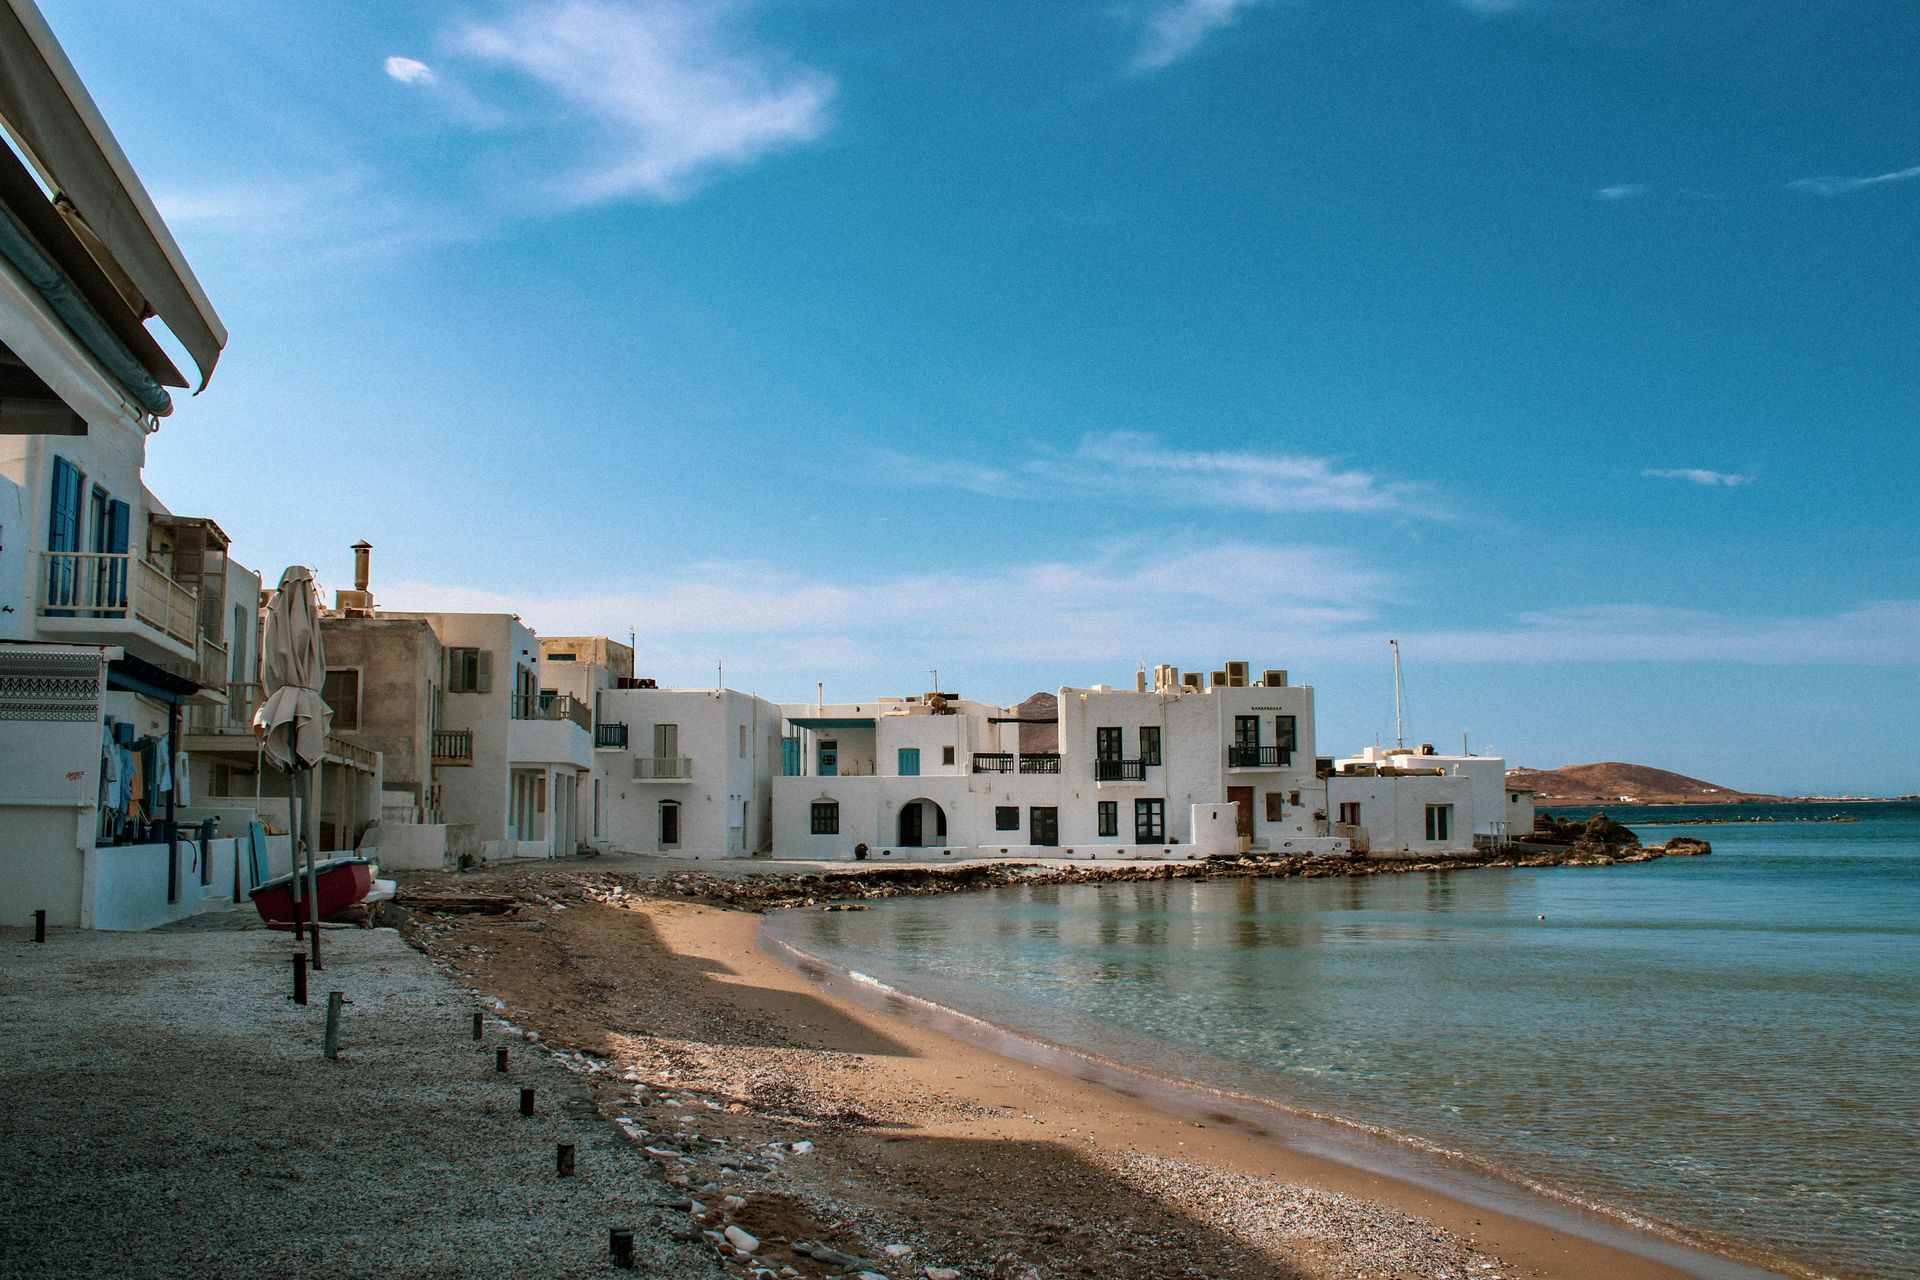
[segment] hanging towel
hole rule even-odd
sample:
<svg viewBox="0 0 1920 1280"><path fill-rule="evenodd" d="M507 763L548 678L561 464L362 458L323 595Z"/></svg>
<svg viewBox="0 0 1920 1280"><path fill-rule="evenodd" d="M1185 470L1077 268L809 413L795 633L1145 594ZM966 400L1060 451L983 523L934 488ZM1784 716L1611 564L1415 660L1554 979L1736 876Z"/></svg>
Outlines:
<svg viewBox="0 0 1920 1280"><path fill-rule="evenodd" d="M101 779L105 793L110 799L117 795L120 775L120 750L114 738L113 722L104 722L102 728Z"/></svg>
<svg viewBox="0 0 1920 1280"><path fill-rule="evenodd" d="M173 790L174 781L171 758L165 750L155 750L155 775L153 788L156 793L165 793Z"/></svg>

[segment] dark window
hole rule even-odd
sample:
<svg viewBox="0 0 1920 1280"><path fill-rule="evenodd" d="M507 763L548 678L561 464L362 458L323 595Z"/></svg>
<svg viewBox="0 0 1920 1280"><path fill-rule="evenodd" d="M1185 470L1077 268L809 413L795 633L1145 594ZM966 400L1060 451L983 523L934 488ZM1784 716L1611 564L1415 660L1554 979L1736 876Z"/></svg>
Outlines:
<svg viewBox="0 0 1920 1280"><path fill-rule="evenodd" d="M1135 840L1144 843L1159 843L1165 839L1165 802L1161 799L1137 799L1135 803L1136 831Z"/></svg>
<svg viewBox="0 0 1920 1280"><path fill-rule="evenodd" d="M664 801L659 803L659 842L662 847L674 847L680 843L680 811L678 803L673 801ZM544 774L538 781L544 784Z"/></svg>
<svg viewBox="0 0 1920 1280"><path fill-rule="evenodd" d="M1140 758L1143 765L1156 766L1161 764L1161 731L1159 726L1144 726L1139 729Z"/></svg>
<svg viewBox="0 0 1920 1280"><path fill-rule="evenodd" d="M1426 840L1442 843L1451 839L1451 824L1453 807L1449 805L1427 805L1426 810Z"/></svg>
<svg viewBox="0 0 1920 1280"><path fill-rule="evenodd" d="M839 834L839 807L837 802L814 802L811 806L811 834Z"/></svg>
<svg viewBox="0 0 1920 1280"><path fill-rule="evenodd" d="M1098 802L1098 835L1102 837L1117 837L1119 833L1118 822L1118 804L1113 801Z"/></svg>
<svg viewBox="0 0 1920 1280"><path fill-rule="evenodd" d="M1236 716L1234 727L1234 746L1244 753L1251 754L1257 758L1257 751L1259 744L1259 718L1255 716Z"/></svg>
<svg viewBox="0 0 1920 1280"><path fill-rule="evenodd" d="M1096 734L1096 759L1102 761L1117 761L1123 758L1122 729L1118 727L1099 727Z"/></svg>
<svg viewBox="0 0 1920 1280"><path fill-rule="evenodd" d="M952 746L946 746L942 748L942 763L949 766L956 764L956 748Z"/></svg>
<svg viewBox="0 0 1920 1280"><path fill-rule="evenodd" d="M1034 807L1030 810L1029 827L1029 835L1030 843L1036 846L1057 846L1059 842L1058 831L1058 813L1056 807Z"/></svg>
<svg viewBox="0 0 1920 1280"><path fill-rule="evenodd" d="M356 669L327 670L323 685L322 698L331 710L333 729L352 733L360 728L360 672Z"/></svg>
<svg viewBox="0 0 1920 1280"><path fill-rule="evenodd" d="M448 680L447 691L453 693L478 692L490 692L492 652L473 648L449 648L447 652Z"/></svg>
<svg viewBox="0 0 1920 1280"><path fill-rule="evenodd" d="M1341 802L1339 806L1339 823L1350 825L1361 825L1361 806L1359 802Z"/></svg>
<svg viewBox="0 0 1920 1280"><path fill-rule="evenodd" d="M1020 809L1016 806L997 806L995 810L996 831L1018 831L1020 827Z"/></svg>
<svg viewBox="0 0 1920 1280"><path fill-rule="evenodd" d="M1284 814L1284 798L1281 792L1267 792L1265 796L1266 806L1266 820L1270 822L1278 822L1283 820Z"/></svg>
<svg viewBox="0 0 1920 1280"><path fill-rule="evenodd" d="M569 652L551 652L543 655L544 660L550 662L577 662L577 655Z"/></svg>
<svg viewBox="0 0 1920 1280"><path fill-rule="evenodd" d="M1296 748L1296 717L1292 715L1278 715L1275 719L1275 743L1278 754L1278 765L1289 766L1291 762L1291 754Z"/></svg>

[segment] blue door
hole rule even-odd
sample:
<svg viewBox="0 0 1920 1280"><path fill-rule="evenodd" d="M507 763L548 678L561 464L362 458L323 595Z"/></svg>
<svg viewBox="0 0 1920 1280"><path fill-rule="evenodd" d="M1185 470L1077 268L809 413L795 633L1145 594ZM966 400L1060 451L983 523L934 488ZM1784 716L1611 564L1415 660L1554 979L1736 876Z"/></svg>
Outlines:
<svg viewBox="0 0 1920 1280"><path fill-rule="evenodd" d="M820 740L818 744L818 775L824 777L837 776L837 740Z"/></svg>

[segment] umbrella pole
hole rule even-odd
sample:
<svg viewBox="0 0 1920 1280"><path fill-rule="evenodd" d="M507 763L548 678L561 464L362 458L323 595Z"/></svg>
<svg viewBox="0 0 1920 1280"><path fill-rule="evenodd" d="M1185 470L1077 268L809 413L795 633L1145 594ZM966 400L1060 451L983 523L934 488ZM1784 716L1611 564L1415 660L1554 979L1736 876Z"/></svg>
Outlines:
<svg viewBox="0 0 1920 1280"><path fill-rule="evenodd" d="M315 804L318 788L316 774L318 766L310 766L306 771L306 794L303 806L303 817L310 837L307 847L308 901L312 968L317 971L323 969L321 950L317 895L317 848L319 841L319 811Z"/></svg>
<svg viewBox="0 0 1920 1280"><path fill-rule="evenodd" d="M296 942L304 942L304 908L300 869L300 851L303 828L300 824L296 790L296 777L293 767L287 770L289 813L289 867L294 908L293 919L293 934Z"/></svg>

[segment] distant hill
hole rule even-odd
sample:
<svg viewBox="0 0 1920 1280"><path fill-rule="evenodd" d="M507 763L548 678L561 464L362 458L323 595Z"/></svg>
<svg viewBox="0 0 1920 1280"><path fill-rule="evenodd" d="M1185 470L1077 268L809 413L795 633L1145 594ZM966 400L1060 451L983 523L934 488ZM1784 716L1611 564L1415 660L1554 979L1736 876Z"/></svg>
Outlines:
<svg viewBox="0 0 1920 1280"><path fill-rule="evenodd" d="M1755 793L1748 793L1649 766L1610 761L1545 770L1517 767L1508 771L1508 782L1533 787L1539 805L1597 804L1618 803L1626 796L1639 803L1725 803L1752 800L1774 800L1780 797Z"/></svg>

